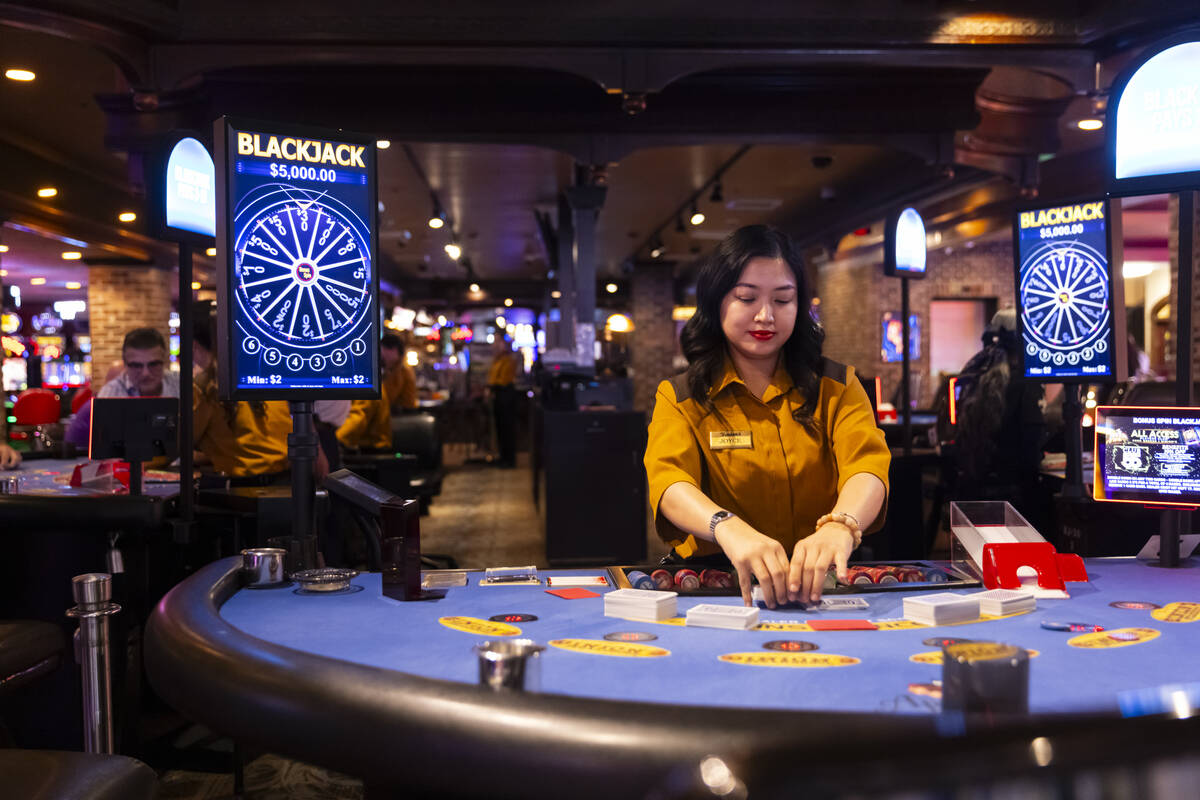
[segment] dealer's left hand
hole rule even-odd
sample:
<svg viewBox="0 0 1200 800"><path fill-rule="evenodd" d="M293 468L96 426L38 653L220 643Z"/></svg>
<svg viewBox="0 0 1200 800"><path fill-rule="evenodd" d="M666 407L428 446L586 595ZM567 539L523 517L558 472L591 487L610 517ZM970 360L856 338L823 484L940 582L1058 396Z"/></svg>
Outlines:
<svg viewBox="0 0 1200 800"><path fill-rule="evenodd" d="M838 579L846 580L848 558L854 547L854 537L849 527L837 522L828 522L813 534L799 541L795 546L790 564L788 584L788 597L793 602L819 602L829 565L835 565Z"/></svg>

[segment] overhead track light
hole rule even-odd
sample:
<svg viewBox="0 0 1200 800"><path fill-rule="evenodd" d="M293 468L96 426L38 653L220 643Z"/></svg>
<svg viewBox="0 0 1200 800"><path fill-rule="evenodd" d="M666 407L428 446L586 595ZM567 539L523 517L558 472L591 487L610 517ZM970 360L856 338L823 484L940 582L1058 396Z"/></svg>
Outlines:
<svg viewBox="0 0 1200 800"><path fill-rule="evenodd" d="M709 200L714 204L720 204L724 203L722 182L718 179L714 184Z"/></svg>
<svg viewBox="0 0 1200 800"><path fill-rule="evenodd" d="M699 210L695 201L692 202L690 221L693 226L698 226L703 224L705 220L705 215Z"/></svg>
<svg viewBox="0 0 1200 800"><path fill-rule="evenodd" d="M445 251L450 258L457 261L460 257L462 253L461 247L456 242L449 242L444 247Z"/></svg>

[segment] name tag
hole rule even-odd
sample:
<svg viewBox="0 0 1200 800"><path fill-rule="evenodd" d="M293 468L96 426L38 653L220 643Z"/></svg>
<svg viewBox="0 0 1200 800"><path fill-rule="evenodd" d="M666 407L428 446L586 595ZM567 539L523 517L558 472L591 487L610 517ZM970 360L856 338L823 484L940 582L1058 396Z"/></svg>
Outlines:
<svg viewBox="0 0 1200 800"><path fill-rule="evenodd" d="M710 450L739 449L752 449L751 431L715 431L709 434Z"/></svg>

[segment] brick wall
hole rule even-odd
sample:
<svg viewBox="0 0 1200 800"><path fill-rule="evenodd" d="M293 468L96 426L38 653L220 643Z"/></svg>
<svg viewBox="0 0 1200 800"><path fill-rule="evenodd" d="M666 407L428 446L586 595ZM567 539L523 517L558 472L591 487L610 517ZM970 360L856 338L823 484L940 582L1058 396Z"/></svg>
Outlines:
<svg viewBox="0 0 1200 800"><path fill-rule="evenodd" d="M89 326L92 339L93 387L98 390L110 365L121 358L121 344L126 333L136 327L154 327L160 330L166 338L169 334L169 316L172 309L172 291L175 280L173 271L149 267L105 266L89 266L88 285Z"/></svg>
<svg viewBox="0 0 1200 800"><path fill-rule="evenodd" d="M882 316L885 311L899 312L901 307L901 281L883 275L881 247L851 252L821 266L818 271L817 293L821 300L819 313L827 334L824 353L832 359L853 365L860 374L881 376L885 401L899 388L902 369L900 362L886 364L881 359L881 336ZM936 376L929 375L930 325L929 308L932 299L996 299L998 309L1015 305L1014 273L1011 240L978 243L974 248L956 247L948 253L941 249L929 253L926 279L910 281L910 312L919 314L921 327L920 358L914 359L910 367L913 374L922 376L917 401L919 406L928 407L932 402Z"/></svg>
<svg viewBox="0 0 1200 800"><path fill-rule="evenodd" d="M658 382L673 375L672 361L675 350L675 324L672 318L674 303L673 280L673 265L639 264L634 274L632 285L632 315L634 326L630 349L634 388L634 409L650 412Z"/></svg>
<svg viewBox="0 0 1200 800"><path fill-rule="evenodd" d="M1176 362L1176 306L1178 271L1178 195L1170 194L1168 206L1171 315L1169 331L1166 339L1165 354L1170 378L1173 379ZM1194 344L1200 331L1200 208L1193 201L1193 207L1195 212L1192 220L1193 240L1192 268L1193 282L1192 311L1192 339L1189 345L1193 361L1193 381L1200 375L1200 356ZM1195 195L1196 200L1200 200L1200 195Z"/></svg>

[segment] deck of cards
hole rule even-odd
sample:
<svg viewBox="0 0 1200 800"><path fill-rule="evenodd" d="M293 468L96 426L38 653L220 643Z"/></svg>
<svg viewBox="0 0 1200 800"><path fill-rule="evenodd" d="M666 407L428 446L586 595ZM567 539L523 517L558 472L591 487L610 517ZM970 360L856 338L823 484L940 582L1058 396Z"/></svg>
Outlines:
<svg viewBox="0 0 1200 800"><path fill-rule="evenodd" d="M999 616L1035 610L1037 605L1035 596L1027 592L1003 589L995 589L971 595L979 602L980 613L992 616Z"/></svg>
<svg viewBox="0 0 1200 800"><path fill-rule="evenodd" d="M980 618L980 603L976 595L963 595L947 592L921 596L904 598L903 603L904 618L928 625L939 625L974 621Z"/></svg>
<svg viewBox="0 0 1200 800"><path fill-rule="evenodd" d="M611 591L604 595L604 616L643 621L659 621L675 617L677 610L677 592L628 588Z"/></svg>
<svg viewBox="0 0 1200 800"><path fill-rule="evenodd" d="M757 607L747 607L739 605L702 604L690 608L686 615L686 626L696 626L743 630L751 628L759 623L759 611Z"/></svg>

